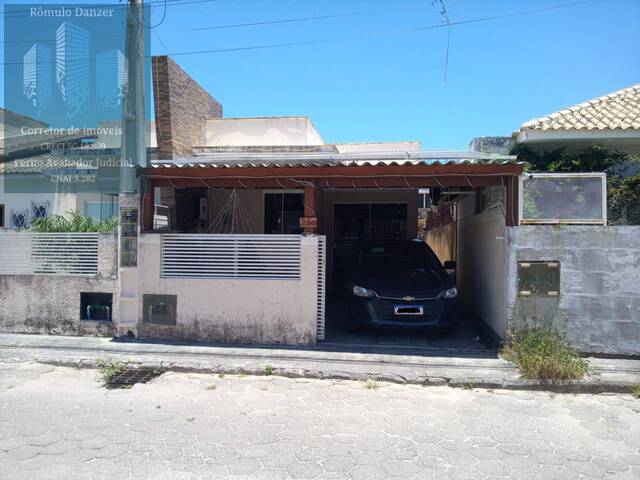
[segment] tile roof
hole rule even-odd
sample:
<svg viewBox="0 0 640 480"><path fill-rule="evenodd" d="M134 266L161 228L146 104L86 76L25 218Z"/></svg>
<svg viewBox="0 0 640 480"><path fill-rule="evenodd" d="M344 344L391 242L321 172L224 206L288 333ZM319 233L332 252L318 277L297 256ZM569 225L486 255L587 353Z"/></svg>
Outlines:
<svg viewBox="0 0 640 480"><path fill-rule="evenodd" d="M521 129L542 130L607 130L611 129L626 130L640 130L640 84L636 84L604 96L593 99L543 117L533 119L521 125Z"/></svg>

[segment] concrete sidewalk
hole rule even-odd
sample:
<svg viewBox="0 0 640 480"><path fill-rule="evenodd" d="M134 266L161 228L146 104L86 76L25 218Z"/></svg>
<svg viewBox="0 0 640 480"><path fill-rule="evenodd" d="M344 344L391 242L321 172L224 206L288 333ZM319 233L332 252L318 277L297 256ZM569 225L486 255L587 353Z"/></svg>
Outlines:
<svg viewBox="0 0 640 480"><path fill-rule="evenodd" d="M97 359L108 357L147 366L158 366L177 371L257 375L265 375L266 365L272 366L273 375L310 378L364 380L370 379L401 383L463 387L549 390L580 393L615 392L628 392L640 382L640 360L589 358L594 373L583 381L548 384L520 379L517 370L509 363L497 357L496 352L458 351L431 349L418 350L414 349L378 348L373 351L345 351L343 347L333 345L309 348L251 346L229 346L206 344L113 339L109 338L6 334L0 334L0 361L28 361L85 368L95 368Z"/></svg>

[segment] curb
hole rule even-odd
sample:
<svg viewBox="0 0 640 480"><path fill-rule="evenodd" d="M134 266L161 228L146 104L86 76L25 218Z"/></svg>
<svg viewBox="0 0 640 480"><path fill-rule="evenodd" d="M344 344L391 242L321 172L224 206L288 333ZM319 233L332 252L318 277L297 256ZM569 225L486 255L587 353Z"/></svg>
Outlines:
<svg viewBox="0 0 640 480"><path fill-rule="evenodd" d="M469 390L474 388L528 391L546 391L556 393L583 394L595 394L606 393L629 394L633 392L635 384L627 382L606 382L594 380L561 381L557 382L530 380L515 381L511 380L492 380L480 378L450 378L434 376L420 376L406 378L400 375L387 373L373 374L339 371L325 371L312 369L292 368L273 368L272 373L268 376L264 368L246 368L222 365L218 366L208 366L149 362L129 361L130 364L176 372L185 373L267 376L302 379L356 381L365 382L369 380L386 383L428 386L444 386ZM72 360L34 359L35 363L82 369L98 369L97 361L92 359Z"/></svg>

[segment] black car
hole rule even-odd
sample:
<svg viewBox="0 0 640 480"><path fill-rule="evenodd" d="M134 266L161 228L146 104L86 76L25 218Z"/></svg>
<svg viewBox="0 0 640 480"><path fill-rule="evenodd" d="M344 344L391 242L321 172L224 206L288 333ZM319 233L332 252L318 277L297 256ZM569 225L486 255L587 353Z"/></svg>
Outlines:
<svg viewBox="0 0 640 480"><path fill-rule="evenodd" d="M350 327L355 328L369 327L386 328L425 328L451 331L455 330L460 314L460 309L457 297L458 293L452 277L445 269L429 246L421 240L387 240L383 241L364 241L357 244L353 251L345 272L345 288L350 310ZM455 267L453 262L446 262L447 269Z"/></svg>

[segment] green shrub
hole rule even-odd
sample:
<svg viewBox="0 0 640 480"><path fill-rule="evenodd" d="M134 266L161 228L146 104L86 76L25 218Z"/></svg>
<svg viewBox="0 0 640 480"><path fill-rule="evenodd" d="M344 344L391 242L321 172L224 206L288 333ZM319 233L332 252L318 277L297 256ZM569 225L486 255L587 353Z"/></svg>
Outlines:
<svg viewBox="0 0 640 480"><path fill-rule="evenodd" d="M30 231L42 233L63 232L96 232L101 233L116 232L118 225L117 217L111 217L101 220L88 216L81 215L75 211L68 211L68 217L60 215L53 215L37 219L33 221L29 229Z"/></svg>
<svg viewBox="0 0 640 480"><path fill-rule="evenodd" d="M589 372L589 366L587 361L578 356L576 352L568 345L563 335L550 327L542 326L526 326L509 335L506 344L500 352L503 358L517 365L524 378L546 380L574 380L583 378Z"/></svg>

